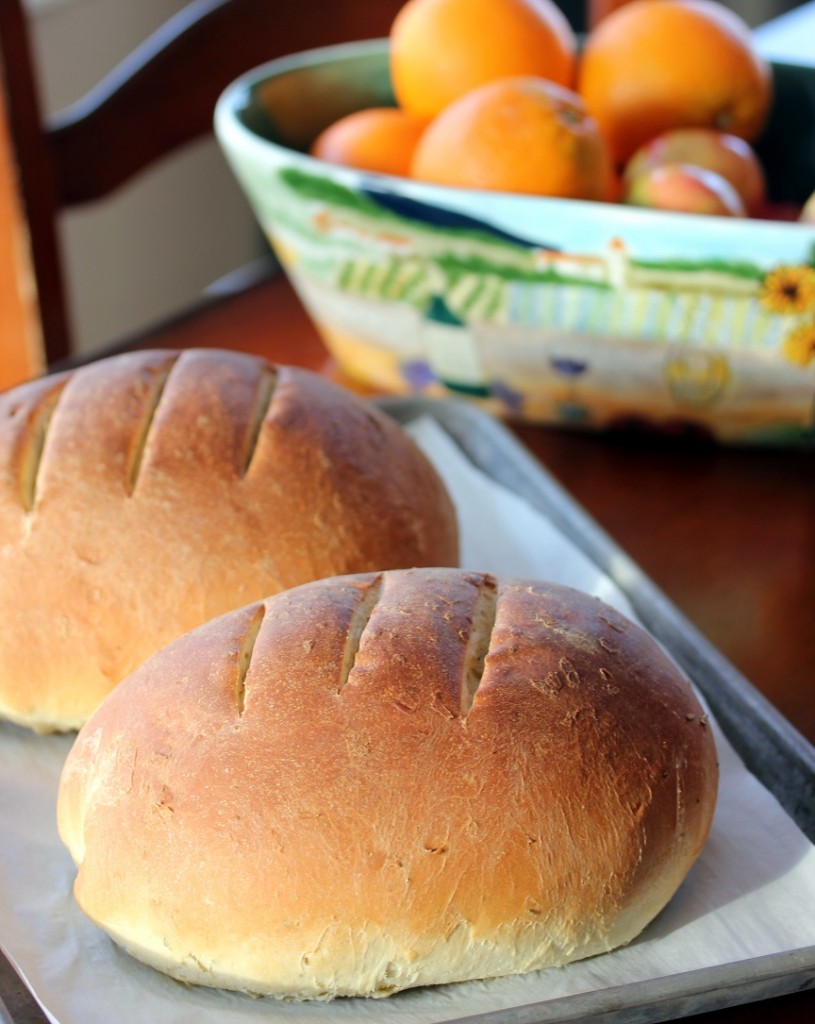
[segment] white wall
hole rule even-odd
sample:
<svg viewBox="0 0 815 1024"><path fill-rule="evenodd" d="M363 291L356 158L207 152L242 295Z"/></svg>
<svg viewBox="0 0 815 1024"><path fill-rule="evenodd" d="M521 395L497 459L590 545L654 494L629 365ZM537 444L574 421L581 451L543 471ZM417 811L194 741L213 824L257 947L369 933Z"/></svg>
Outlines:
<svg viewBox="0 0 815 1024"><path fill-rule="evenodd" d="M252 258L259 250L259 233L242 195L213 139L190 146L155 170L149 171L105 201L63 215L63 239L77 345L82 351L117 340L185 307L212 281ZM146 36L186 4L186 0L29 0L33 21L33 43L41 71L41 98L46 111L58 110L78 98Z"/></svg>

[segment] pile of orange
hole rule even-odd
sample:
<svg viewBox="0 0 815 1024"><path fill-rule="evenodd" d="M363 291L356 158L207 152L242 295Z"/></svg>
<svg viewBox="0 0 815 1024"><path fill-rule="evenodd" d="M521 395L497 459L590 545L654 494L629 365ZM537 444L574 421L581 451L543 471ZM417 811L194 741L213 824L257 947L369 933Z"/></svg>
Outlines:
<svg viewBox="0 0 815 1024"><path fill-rule="evenodd" d="M389 67L398 107L361 111L330 125L316 141L311 153L329 161L445 185L597 200L614 198L623 185L625 164L656 138L677 129L702 128L752 143L764 127L769 112L772 86L769 66L755 51L746 23L716 0L628 0L597 22L579 53L576 37L555 0L407 0L391 28Z"/></svg>

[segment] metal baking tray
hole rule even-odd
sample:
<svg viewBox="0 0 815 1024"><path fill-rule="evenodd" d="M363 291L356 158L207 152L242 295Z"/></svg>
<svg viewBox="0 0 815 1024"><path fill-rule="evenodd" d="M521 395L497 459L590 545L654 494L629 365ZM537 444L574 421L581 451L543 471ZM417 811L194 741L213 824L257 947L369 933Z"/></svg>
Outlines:
<svg viewBox="0 0 815 1024"><path fill-rule="evenodd" d="M815 748L691 625L640 569L502 424L464 401L411 398L383 398L377 403L401 424L425 415L433 417L474 465L498 483L524 498L568 537L623 591L641 622L668 649L698 687L734 748L752 773L770 790L803 832L815 844ZM815 946L725 965L710 967L656 980L458 1019L457 1024L559 1024L594 1020L609 1024L648 1024L785 994L815 986L815 950ZM0 954L0 1024L47 1024L46 1016L8 962Z"/></svg>

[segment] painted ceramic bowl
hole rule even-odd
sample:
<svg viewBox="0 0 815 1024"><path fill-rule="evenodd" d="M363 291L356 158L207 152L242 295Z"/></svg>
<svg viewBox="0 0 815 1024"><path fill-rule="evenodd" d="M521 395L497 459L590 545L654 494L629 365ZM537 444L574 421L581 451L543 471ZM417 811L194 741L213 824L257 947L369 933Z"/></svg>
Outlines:
<svg viewBox="0 0 815 1024"><path fill-rule="evenodd" d="M305 151L320 130L343 114L368 106L393 104L385 40L317 50L274 61L243 76L222 95L215 114L216 135L266 234L333 356L346 374L382 392L467 396L499 414L528 421L598 428L628 425L756 443L807 443L815 438L815 226L790 222L674 214L616 205L449 188L338 167L310 158ZM762 145L774 199L801 203L815 186L815 152L801 141L815 137L815 70L776 65L777 106Z"/></svg>

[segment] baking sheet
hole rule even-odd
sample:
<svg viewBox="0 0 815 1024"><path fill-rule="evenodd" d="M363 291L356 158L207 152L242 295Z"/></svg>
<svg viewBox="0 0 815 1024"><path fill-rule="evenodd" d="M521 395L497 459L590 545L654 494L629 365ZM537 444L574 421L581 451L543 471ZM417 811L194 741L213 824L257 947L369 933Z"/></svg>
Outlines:
<svg viewBox="0 0 815 1024"><path fill-rule="evenodd" d="M625 949L563 968L519 977L404 992L385 1001L343 1000L328 1004L286 1004L204 989L187 989L125 956L79 913L69 895L74 869L55 832L54 807L56 784L71 737L39 737L7 725L0 726L0 944L25 977L52 1020L63 1024L108 1024L113 1009L121 1024L244 1024L253 1020L312 1024L348 1020L395 1024L438 1024L455 1021L509 1024L589 1019L656 1020L789 990L815 977L815 848L770 792L748 770L715 725L722 767L720 799L709 843L676 898L638 940ZM642 618L663 610L643 599L643 583L632 566L597 535L580 536L588 525L511 445L498 427L445 403L445 432L427 418L411 428L446 477L463 521L463 563L471 568L555 579L583 588ZM402 420L431 408L404 402L390 409ZM594 546L615 564L601 568L585 549ZM798 743L796 764L805 769L809 748ZM797 743L791 733L777 747L790 753ZM541 515L536 487L552 506ZM474 468L473 461L489 467L489 476ZM681 622L669 621L667 631L680 628ZM658 624L665 630L665 615L658 614ZM496 484L495 473L511 479Z"/></svg>

